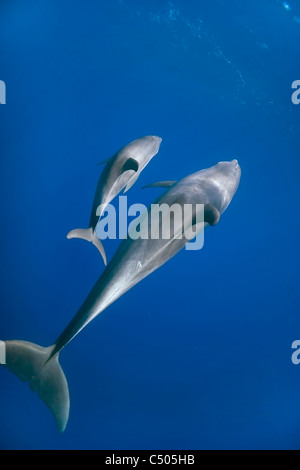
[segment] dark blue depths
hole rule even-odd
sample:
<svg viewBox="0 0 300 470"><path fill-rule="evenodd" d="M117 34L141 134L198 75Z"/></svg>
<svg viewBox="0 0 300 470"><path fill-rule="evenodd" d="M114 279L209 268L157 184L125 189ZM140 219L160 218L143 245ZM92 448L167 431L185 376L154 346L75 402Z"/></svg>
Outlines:
<svg viewBox="0 0 300 470"><path fill-rule="evenodd" d="M65 239L69 230L88 224L93 196L101 168L96 165L130 141L147 133L163 137L162 148L128 194L128 202L151 203L160 193L161 189L140 189L149 182L179 178L223 160L238 159L243 172L239 190L217 226L206 231L204 249L198 252L184 251L112 305L88 327L61 353L61 362L69 382L71 401L70 419L65 434L58 434L48 409L29 389L9 372L1 368L0 443L1 449L274 449L300 449L299 368L291 363L291 343L300 338L299 303L299 157L300 107L291 102L293 80L299 79L300 2L272 0L230 1L163 0L77 1L2 0L0 7L1 60L0 77L7 85L7 104L0 107L0 178L1 222L0 241L1 339L23 339L47 346L53 342L77 310L104 268L96 249L84 242ZM108 240L105 245L110 260L119 242Z"/></svg>

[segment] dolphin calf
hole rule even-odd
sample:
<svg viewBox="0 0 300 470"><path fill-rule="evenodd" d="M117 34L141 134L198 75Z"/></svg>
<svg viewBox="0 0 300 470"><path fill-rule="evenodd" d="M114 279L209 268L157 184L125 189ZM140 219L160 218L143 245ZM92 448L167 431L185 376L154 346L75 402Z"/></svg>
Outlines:
<svg viewBox="0 0 300 470"><path fill-rule="evenodd" d="M99 219L104 212L107 205L124 189L124 194L133 186L142 171L154 156L158 153L162 139L156 136L145 136L130 143L117 152L113 157L105 161L106 165L100 177L94 198L90 219L89 229L76 229L69 232L67 236L68 239L79 238L92 242L98 249L106 266L107 262L104 248L95 231L96 226Z"/></svg>
<svg viewBox="0 0 300 470"><path fill-rule="evenodd" d="M28 381L32 390L37 392L53 413L59 431L63 431L67 424L69 413L69 396L68 385L64 374L59 364L59 353L82 329L117 299L143 279L161 266L180 251L188 241L185 237L179 238L173 237L169 239L136 239L128 238L123 240L111 261L74 317L52 346L45 348L32 343L21 341L5 341L6 355L6 366L24 381ZM159 184L169 189L157 200L157 204L204 204L204 221L201 226L215 225L231 201L239 185L241 171L237 159L230 162L221 162L211 168L197 172L184 178L178 182L163 182ZM189 224L193 225L195 221L191 220ZM152 218L148 217L149 225Z"/></svg>

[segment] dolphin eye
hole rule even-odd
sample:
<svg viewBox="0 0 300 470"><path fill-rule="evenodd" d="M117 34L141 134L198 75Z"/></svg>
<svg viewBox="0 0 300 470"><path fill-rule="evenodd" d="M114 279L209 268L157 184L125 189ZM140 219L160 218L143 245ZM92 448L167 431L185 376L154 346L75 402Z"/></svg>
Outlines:
<svg viewBox="0 0 300 470"><path fill-rule="evenodd" d="M132 158L129 158L124 165L122 171L123 172L130 170L137 172L139 168L139 165L137 161Z"/></svg>

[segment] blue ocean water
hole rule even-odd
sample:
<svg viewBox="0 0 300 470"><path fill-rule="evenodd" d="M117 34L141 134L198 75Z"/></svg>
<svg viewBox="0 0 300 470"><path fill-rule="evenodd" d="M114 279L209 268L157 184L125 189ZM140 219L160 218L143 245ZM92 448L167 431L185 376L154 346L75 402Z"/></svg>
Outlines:
<svg viewBox="0 0 300 470"><path fill-rule="evenodd" d="M78 309L104 268L94 247L80 240L67 241L68 230L88 224L93 196L101 169L96 163L113 155L121 146L142 135L153 134L163 137L162 148L128 194L129 203L151 203L161 192L160 188L141 190L142 186L153 181L177 179L223 160L239 159L243 179L233 200L217 226L206 231L203 251L183 251L112 305L73 340L59 358L68 380L71 400L70 419L65 433L59 434L48 408L20 381L6 369L0 369L0 449L300 449L300 369L291 362L291 342L300 339L299 302L299 165L300 106L293 105L291 83L299 78L300 1L271 0L199 0L111 0L107 1L1 0L0 9L1 64L0 77L7 86L6 105L0 106L0 176L1 224L0 239L1 339L22 339L46 346L51 345ZM119 241L104 243L110 260Z"/></svg>

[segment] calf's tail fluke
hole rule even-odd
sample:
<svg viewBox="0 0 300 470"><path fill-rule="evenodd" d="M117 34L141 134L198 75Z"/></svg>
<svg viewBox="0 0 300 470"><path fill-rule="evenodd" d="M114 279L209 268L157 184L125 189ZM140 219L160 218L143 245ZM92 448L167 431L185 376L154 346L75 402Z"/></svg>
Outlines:
<svg viewBox="0 0 300 470"><path fill-rule="evenodd" d="M53 346L45 348L29 342L21 341L5 341L5 365L22 380L28 383L33 392L37 392L39 396L49 408L54 416L58 430L62 433L65 429L68 421L70 404L68 384L63 371L59 363L58 354L50 359Z"/></svg>
<svg viewBox="0 0 300 470"><path fill-rule="evenodd" d="M77 238L85 240L90 242L97 248L101 255L103 259L105 265L107 265L107 260L105 251L102 243L98 237L97 237L96 233L92 227L88 228L90 229L76 229L69 232L67 236L68 239Z"/></svg>

